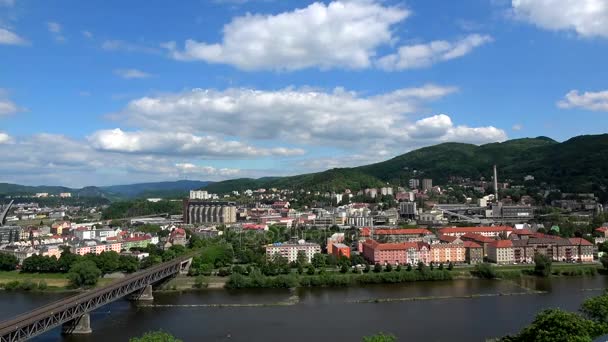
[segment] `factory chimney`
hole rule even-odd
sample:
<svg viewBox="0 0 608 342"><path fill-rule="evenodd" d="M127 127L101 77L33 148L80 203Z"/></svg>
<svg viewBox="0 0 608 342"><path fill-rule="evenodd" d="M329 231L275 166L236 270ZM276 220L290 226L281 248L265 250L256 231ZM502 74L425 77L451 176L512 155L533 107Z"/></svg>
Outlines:
<svg viewBox="0 0 608 342"><path fill-rule="evenodd" d="M493 170L494 176L493 176L495 195L495 201L498 202L498 185L497 170L497 166L495 165L493 166Z"/></svg>

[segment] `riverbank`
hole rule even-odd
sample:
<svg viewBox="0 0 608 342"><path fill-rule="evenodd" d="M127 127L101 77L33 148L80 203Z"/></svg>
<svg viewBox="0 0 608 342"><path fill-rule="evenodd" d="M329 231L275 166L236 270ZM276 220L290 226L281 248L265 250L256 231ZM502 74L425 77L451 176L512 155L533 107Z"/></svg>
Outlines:
<svg viewBox="0 0 608 342"><path fill-rule="evenodd" d="M75 292L80 290L71 288L70 285L69 280L66 273L24 273L17 271L0 271L0 290L40 291L45 292ZM104 286L115 280L110 278L100 278L96 286L97 287Z"/></svg>

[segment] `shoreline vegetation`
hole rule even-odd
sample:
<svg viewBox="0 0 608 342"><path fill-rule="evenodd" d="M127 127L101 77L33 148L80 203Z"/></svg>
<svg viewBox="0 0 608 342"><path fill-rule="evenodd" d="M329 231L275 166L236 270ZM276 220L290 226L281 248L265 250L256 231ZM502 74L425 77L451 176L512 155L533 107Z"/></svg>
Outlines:
<svg viewBox="0 0 608 342"><path fill-rule="evenodd" d="M250 273L244 272L220 276L179 276L170 280L167 284L157 290L162 292L214 289L281 288L314 287L337 287L360 286L372 284L389 284L425 281L447 281L463 279L488 279L511 280L527 277L542 277L534 272L534 265L502 266L496 266L489 264L480 264L474 267L458 267L451 270L425 267L421 269L400 268L376 270L349 272L342 273L333 269L325 269L311 274L292 272L287 274L271 275L264 275L256 269L252 269ZM83 290L73 288L66 273L27 273L16 271L0 271L0 290L13 291L60 292L77 292ZM548 277L560 277L593 276L607 274L599 265L592 264L554 265L550 270ZM96 286L105 286L116 280L115 278L101 278ZM487 271L480 272L480 268Z"/></svg>

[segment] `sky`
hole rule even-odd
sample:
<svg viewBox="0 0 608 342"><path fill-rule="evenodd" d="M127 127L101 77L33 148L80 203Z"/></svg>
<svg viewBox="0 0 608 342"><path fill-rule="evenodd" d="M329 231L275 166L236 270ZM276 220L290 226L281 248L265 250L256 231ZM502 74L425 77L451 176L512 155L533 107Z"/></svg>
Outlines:
<svg viewBox="0 0 608 342"><path fill-rule="evenodd" d="M251 0L129 0L58 0L54 1L0 0L0 182L34 185L62 185L75 187L189 179L214 181L233 178L292 175L382 161L421 147L446 142L482 144L524 137L548 136L561 142L577 135L605 133L608 127L608 0L341 0L327 1Z"/></svg>

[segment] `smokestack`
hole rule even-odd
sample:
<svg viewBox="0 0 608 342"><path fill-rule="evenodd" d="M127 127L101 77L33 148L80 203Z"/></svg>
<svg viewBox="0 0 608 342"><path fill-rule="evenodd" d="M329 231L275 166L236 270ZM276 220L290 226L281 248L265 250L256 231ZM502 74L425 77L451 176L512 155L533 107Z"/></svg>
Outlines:
<svg viewBox="0 0 608 342"><path fill-rule="evenodd" d="M495 165L493 166L494 178L493 176L494 183L495 197L495 201L498 202L498 185L497 170L497 166Z"/></svg>

